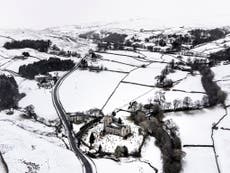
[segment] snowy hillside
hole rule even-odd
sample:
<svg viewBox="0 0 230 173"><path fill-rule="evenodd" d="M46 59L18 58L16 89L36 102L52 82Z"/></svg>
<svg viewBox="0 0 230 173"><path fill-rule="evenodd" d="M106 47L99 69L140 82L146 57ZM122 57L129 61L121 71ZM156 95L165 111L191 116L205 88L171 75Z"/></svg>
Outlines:
<svg viewBox="0 0 230 173"><path fill-rule="evenodd" d="M228 173L230 163L228 157L230 149L229 140L229 111L230 95L229 61L214 62L212 67L207 55L230 47L230 35L226 34L223 38L193 46L194 39L190 31L195 27L185 27L181 26L169 28L155 26L151 20L143 20L139 19L105 24L89 24L48 28L43 30L16 29L12 30L0 30L0 75L12 80L9 76L14 76L20 96L12 98L17 101L17 106L0 111L0 149L3 159L0 159L0 172L6 171L4 164L5 160L10 173L58 173L67 172L92 173L119 172L148 173L152 172L165 173L168 167L186 173L202 173L206 172L215 173ZM36 44L38 40L51 41L46 51L40 51ZM1 81L0 86L8 89L0 91L3 96L6 92L11 95L12 86ZM185 44L175 45L175 41L186 37L190 40ZM29 40L37 46L25 46L21 48L18 44L25 44ZM122 41L113 42L115 32L117 37L122 36ZM8 42L16 44L9 48L4 45ZM0 103L4 103L9 97L0 98ZM99 49L100 42L105 48ZM134 41L128 45L126 41ZM203 54L207 56L197 56Z"/></svg>

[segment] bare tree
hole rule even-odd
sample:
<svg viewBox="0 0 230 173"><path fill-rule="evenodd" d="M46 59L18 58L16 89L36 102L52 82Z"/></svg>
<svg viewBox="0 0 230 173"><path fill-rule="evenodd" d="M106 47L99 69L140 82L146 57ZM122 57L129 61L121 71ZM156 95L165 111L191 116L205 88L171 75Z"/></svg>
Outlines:
<svg viewBox="0 0 230 173"><path fill-rule="evenodd" d="M174 110L178 109L181 105L181 101L179 99L175 99L173 102Z"/></svg>

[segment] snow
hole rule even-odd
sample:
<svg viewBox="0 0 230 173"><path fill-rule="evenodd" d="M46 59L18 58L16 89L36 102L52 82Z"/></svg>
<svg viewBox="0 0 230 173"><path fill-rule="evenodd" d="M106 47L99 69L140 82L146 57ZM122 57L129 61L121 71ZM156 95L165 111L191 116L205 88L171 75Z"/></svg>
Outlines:
<svg viewBox="0 0 230 173"><path fill-rule="evenodd" d="M105 67L109 70L113 70L117 71L128 72L135 68L136 67L133 67L131 66L118 63L104 60L98 60L95 62L90 63L95 66L101 66Z"/></svg>
<svg viewBox="0 0 230 173"><path fill-rule="evenodd" d="M111 98L105 107L104 106L103 112L106 114L108 114L112 112L116 109L119 108L123 108L128 106L129 102L130 102L137 99L137 98L141 96L147 92L150 91L151 88L142 86L140 86L129 84L121 83L123 84L120 84L114 95Z"/></svg>
<svg viewBox="0 0 230 173"><path fill-rule="evenodd" d="M133 160L129 161L122 160L121 162L116 162L111 160L105 159L94 159L94 161L97 166L97 172L100 173L117 172L124 172L141 173L153 173L153 169L149 166L148 165L137 160Z"/></svg>
<svg viewBox="0 0 230 173"><path fill-rule="evenodd" d="M215 76L215 80L225 80L230 78L230 65L222 65L220 66L213 67L210 69L214 72Z"/></svg>
<svg viewBox="0 0 230 173"><path fill-rule="evenodd" d="M138 56L142 57L144 56L140 56L142 55L137 52L131 51L115 50L116 51L112 50L110 50L107 52L118 54L126 55L130 56L134 56L138 57Z"/></svg>
<svg viewBox="0 0 230 173"><path fill-rule="evenodd" d="M45 118L45 120L53 120L58 119L58 117L52 101L51 90L42 88L39 89L37 85L36 81L30 80L23 80L22 78L18 77L15 78L19 85L19 91L20 93L24 93L27 95L19 101L19 106L21 107L25 107L32 104L35 108L35 113L40 117Z"/></svg>
<svg viewBox="0 0 230 173"><path fill-rule="evenodd" d="M110 72L103 71L99 73L78 70L73 73L67 78L66 79L60 87L59 90L60 100L63 105L64 109L68 112L85 111L94 108L102 108L102 107L119 82L125 75L125 74Z"/></svg>
<svg viewBox="0 0 230 173"><path fill-rule="evenodd" d="M162 62L163 61L162 56L163 58L163 54L155 52L144 51L140 51L141 54L145 55L147 59L155 61L159 61Z"/></svg>
<svg viewBox="0 0 230 173"><path fill-rule="evenodd" d="M168 62L168 63L172 61L173 59L175 63L176 62L180 62L179 61L174 54L165 54L162 56L163 62Z"/></svg>
<svg viewBox="0 0 230 173"><path fill-rule="evenodd" d="M227 110L227 116L225 116L225 117L218 125L218 127L222 128L221 127L225 128L229 128L230 130L230 116L229 112L230 114L230 110L228 107Z"/></svg>
<svg viewBox="0 0 230 173"><path fill-rule="evenodd" d="M29 58L26 60L22 60L16 59L18 60L13 60L5 65L1 67L3 68L1 69L6 69L11 70L15 72L19 72L19 68L20 66L30 64L38 61L37 59L33 58Z"/></svg>
<svg viewBox="0 0 230 173"><path fill-rule="evenodd" d="M4 44L6 41L10 41L9 39L7 40L4 37L10 37L16 40L30 39L35 40L41 40L39 39L47 40L51 40L53 44L55 44L59 47L64 49L65 50L76 51L76 50L80 53L84 54L91 48L95 48L95 44L88 40L83 39L79 39L76 33L70 32L56 31L51 29L41 30L36 30L22 29L24 30L17 29L9 30L5 31L1 30L0 35L3 36L3 37L0 37L0 43ZM76 32L76 31L77 30L73 31Z"/></svg>
<svg viewBox="0 0 230 173"><path fill-rule="evenodd" d="M73 131L75 134L79 132L80 130L80 128L85 124L77 124L73 123Z"/></svg>
<svg viewBox="0 0 230 173"><path fill-rule="evenodd" d="M8 116L2 113L1 112L0 125L0 150L9 168L10 172L19 173L24 172L28 172L30 168L33 172L46 173L48 172L53 173L70 172L74 169L81 173L81 165L76 157L73 153L68 150L64 148L64 144L60 140L54 136L54 129L44 126L26 119L21 118L16 112L14 115ZM62 158L68 158L68 160L64 159Z"/></svg>
<svg viewBox="0 0 230 173"><path fill-rule="evenodd" d="M230 125L229 108L227 108L227 116L226 116L222 119L218 125L218 129L216 130L214 130L214 140L219 163L221 172L225 173L229 172L230 166L229 156L230 152L229 141L230 143L230 132L229 134Z"/></svg>
<svg viewBox="0 0 230 173"><path fill-rule="evenodd" d="M141 152L142 157L141 159L145 161L148 161L152 165L158 169L159 173L163 173L162 172L163 165L161 157L161 152L159 148L155 145L155 139L156 138L150 137L146 139L146 142L142 149L142 154Z"/></svg>
<svg viewBox="0 0 230 173"><path fill-rule="evenodd" d="M216 108L199 110L196 111L182 112L169 113L165 114L166 119L172 119L176 124L179 128L180 136L183 144L210 145L212 145L211 136L211 131L212 125L218 121L225 113L224 109L221 107L214 107Z"/></svg>
<svg viewBox="0 0 230 173"><path fill-rule="evenodd" d="M138 59L138 60L134 58L120 55L109 54L103 53L97 53L102 56L103 59L111 60L113 61L117 61L123 63L128 64L132 66L140 66L144 64L147 64L147 62L144 62Z"/></svg>
<svg viewBox="0 0 230 173"><path fill-rule="evenodd" d="M174 73L169 73L167 76L168 79L170 79L175 82L176 81L184 79L188 74L188 72L177 70L176 69Z"/></svg>
<svg viewBox="0 0 230 173"><path fill-rule="evenodd" d="M0 114L0 152L2 152L11 172L17 173L22 172L26 172L35 164L34 171L47 173L70 172L74 170L78 172L82 172L81 164L72 152L66 149L64 143L55 136L55 129L47 127L30 119L24 119L19 115L22 113L15 111L15 115L7 116L3 110ZM52 43L65 50L77 51L81 53L85 53L91 48L95 48L95 44L88 40L78 38L78 34L94 29L96 33L101 30L122 33L127 33L128 37L137 34L136 38L143 40L151 35L159 33L179 33L186 34L189 28L176 28L155 30L141 33L135 29L145 28L146 24L149 29L152 29L147 21L144 24L142 20L111 24L107 26L83 27L72 26L56 28L52 28L40 31L26 30L20 30L0 31L0 45L2 46L5 42L11 40L7 36L11 37L17 40L28 39L50 39ZM67 112L85 111L92 108L102 108L105 103L119 82L127 74L103 71L99 73L84 71L76 71L65 80L60 88L60 99ZM175 91L171 90L167 91L158 88L154 88L122 83L120 85L103 110L105 114L109 114L116 108L127 108L129 102L135 100L141 103L146 103L155 97L156 92L161 91L165 93L166 102L171 102L175 99L181 100L188 95L194 101L201 100L204 94L196 93L187 93L193 91L205 92L201 83L201 75L192 76L185 72L176 70L177 71L166 76L174 81L184 79L171 89L183 90L187 92ZM108 51L129 56L123 56L99 53L104 56L102 57L110 61L100 60L92 64L106 67L110 70L114 70L128 72L132 70L137 66L146 65L151 61L158 61L164 63L153 63L145 68L140 68L130 73L125 81L149 85L155 85L156 81L155 77L160 74L162 69L172 60L178 62L177 55L164 54L153 52L140 51L140 53L129 51ZM178 125L182 142L184 144L196 144L211 145L211 130L213 123L216 123L225 113L224 109L218 106L211 109L204 109L200 111L181 112L167 113L165 119L172 119ZM144 145L141 158L136 160L130 158L121 160L121 162L115 162L111 160L103 159L94 159L99 173L110 172L123 172L128 171L136 173L143 173L153 172L153 169L147 164L140 161L147 161L162 172L162 163L160 150L154 144L155 139L151 137ZM24 79L16 76L15 78L19 85L19 91L27 94L19 103L19 107L23 107L33 104L35 108L36 113L47 121L59 119L52 104L51 90L43 89L39 89L35 81ZM217 172L216 165L212 148L182 148L186 153L184 168L184 173L190 173ZM32 49L26 49L10 50L0 47L0 61L2 70L7 69L17 72L21 65L32 63L41 59L45 59L54 56L46 53L42 53ZM230 163L228 158L230 153L229 142L230 137L228 131L220 128L230 128L230 119L228 114L218 125L219 129L214 131L214 136L221 172L225 173L229 172L230 167ZM121 117L124 122L132 126L134 136L126 141L117 136L109 135L106 138L96 141L106 147L106 151L114 151L116 145L128 145L130 151L134 151L137 146L141 141L141 137L137 135L138 127L125 119L129 115L119 111L116 116ZM221 50L230 45L230 37L229 34L226 38L201 45L193 49L194 52L212 53ZM227 80L225 81L219 81L218 85L229 94L230 88L229 73L230 65L215 66L212 69L215 74L215 80ZM12 58L19 55L23 52L28 52L33 56L25 60L18 60ZM74 130L76 133L82 125L73 124ZM101 124L90 130L100 131L102 128ZM189 58L193 59L197 57L182 56L182 60L186 61ZM138 56L143 57L142 53L146 56L146 60L134 58ZM230 104L230 99L228 96L226 104ZM79 59L71 57L76 63ZM118 61L122 63L116 63L111 61ZM129 29L119 29L124 27ZM121 64L126 63L131 65Z"/></svg>
<svg viewBox="0 0 230 173"><path fill-rule="evenodd" d="M216 173L218 172L217 169L214 156L213 149L211 148L201 148L195 147L197 148L183 148L183 152L184 150L186 153L186 155L184 159L183 168L183 173L202 173L206 172L211 173Z"/></svg>
<svg viewBox="0 0 230 173"><path fill-rule="evenodd" d="M166 66L165 64L157 63L153 63L151 64L145 68L140 68L135 70L131 72L125 80L125 81L130 82L138 83L148 85L155 85L156 83L156 81L155 77L161 74L161 72L165 67Z"/></svg>
<svg viewBox="0 0 230 173"><path fill-rule="evenodd" d="M147 57L144 57L149 60L163 62L169 63L170 62L173 60L175 61L173 62L179 62L179 61L176 57L176 55L170 54L165 54L157 52L141 51L139 52Z"/></svg>
<svg viewBox="0 0 230 173"><path fill-rule="evenodd" d="M205 94L205 91L202 85L201 80L201 76L199 75L194 75L196 76L189 75L189 76L178 84L173 87L173 89L186 91L190 92L193 91L200 92L204 92Z"/></svg>
<svg viewBox="0 0 230 173"><path fill-rule="evenodd" d="M230 139L230 135L229 131L225 130L223 130L219 129L219 130L214 131L214 135L216 151L218 155L218 159L220 167L221 172L224 173L228 173L230 169L230 162L229 158L230 152L230 145L229 147Z"/></svg>

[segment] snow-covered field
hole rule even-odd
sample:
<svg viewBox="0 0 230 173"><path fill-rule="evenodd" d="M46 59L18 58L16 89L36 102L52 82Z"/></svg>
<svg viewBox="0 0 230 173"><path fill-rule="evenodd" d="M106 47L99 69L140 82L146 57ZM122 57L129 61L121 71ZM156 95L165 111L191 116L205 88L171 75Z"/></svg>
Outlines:
<svg viewBox="0 0 230 173"><path fill-rule="evenodd" d="M183 173L205 173L203 172L212 173L216 173L218 172L215 161L213 150L212 148L201 148L195 147L197 148L183 148L183 152L184 150L186 153L186 155L184 159L183 168Z"/></svg>
<svg viewBox="0 0 230 173"><path fill-rule="evenodd" d="M224 130L220 129L214 132L214 137L215 141L216 151L218 155L218 159L220 164L220 168L222 173L228 173L230 169L230 159L229 161L230 149L229 143L230 141L230 131L228 130ZM229 125L228 127L230 127Z"/></svg>
<svg viewBox="0 0 230 173"><path fill-rule="evenodd" d="M167 75L167 78L170 79L175 82L176 81L184 79L188 74L188 72L177 70L174 71L176 72L170 73Z"/></svg>
<svg viewBox="0 0 230 173"><path fill-rule="evenodd" d="M137 52L131 51L130 51L114 50L116 51L110 50L107 52L118 54L126 55L130 56L134 56L138 57L138 56L142 57L144 56L140 56L142 55Z"/></svg>
<svg viewBox="0 0 230 173"><path fill-rule="evenodd" d="M79 162L73 153L65 149L65 146L62 141L55 137L55 133L53 128L50 128L40 124L27 119L23 119L17 111L15 114L10 116L6 115L2 112L0 118L0 150L9 168L9 171L14 173L31 172L47 173L48 172L53 173L70 172L73 170L78 170L78 172L81 172L81 166ZM64 159L62 158L68 158L68 160Z"/></svg>
<svg viewBox="0 0 230 173"><path fill-rule="evenodd" d="M97 165L97 169L98 173L118 172L124 172L141 173L153 173L153 170L148 164L140 162L141 161L135 160L123 160L120 162L115 162L111 160L105 159L94 159L95 164Z"/></svg>
<svg viewBox="0 0 230 173"><path fill-rule="evenodd" d="M130 82L138 83L148 85L155 85L156 81L155 77L161 74L161 72L164 68L167 65L165 64L157 63L153 63L151 64L145 68L140 68L133 71L128 76L125 80L125 81Z"/></svg>
<svg viewBox="0 0 230 173"><path fill-rule="evenodd" d="M213 67L210 69L214 72L215 76L215 80L223 80L230 79L230 65L222 65L220 66Z"/></svg>
<svg viewBox="0 0 230 173"><path fill-rule="evenodd" d="M179 128L181 140L183 144L208 145L212 145L211 136L211 131L212 125L218 121L225 113L225 110L221 107L214 107L216 108L209 109L205 109L197 111L183 112L169 113L165 114L166 118L164 119L172 119L176 124Z"/></svg>
<svg viewBox="0 0 230 173"><path fill-rule="evenodd" d="M113 62L105 60L98 60L95 62L91 62L90 65L98 66L102 66L107 68L109 70L113 70L117 71L128 72L135 68L135 67L123 64L117 63L118 62Z"/></svg>
<svg viewBox="0 0 230 173"><path fill-rule="evenodd" d="M56 136L55 129L38 123L30 119L23 119L20 112L15 111L14 115L8 116L4 111L0 113L0 151L3 155L11 172L16 173L28 172L41 173L82 172L82 166L76 156L70 151L66 149L62 140ZM129 38L134 35L142 40L157 33L179 33L186 34L188 28L175 28L141 33L137 30L133 30L137 25L130 26L124 25L131 29L108 28L122 25L112 24L107 26L83 27L72 26L46 29L41 31L23 30L0 30L0 67L4 74L10 74L3 69L6 69L18 72L19 66L26 64L32 63L41 59L47 59L53 55L36 51L31 49L6 50L2 46L6 41L27 39L49 39L60 48L65 50L76 51L83 55L91 48L95 48L95 44L92 41L79 38L78 35L89 31L93 29L99 33L101 29L108 32L121 32L127 34ZM78 70L73 73L64 81L59 90L60 100L67 112L85 111L94 108L102 108L119 83L127 74L122 73L103 71L98 73ZM166 77L175 81L182 80L170 90L165 91L159 88L141 86L132 84L121 83L106 105L103 110L104 114L109 114L116 109L120 108L127 109L129 102L136 100L143 104L153 100L159 91L163 92L165 96L165 102L172 102L176 99L182 100L187 96L191 98L193 102L200 100L206 94L198 93L188 93L194 91L201 92L205 92L201 83L201 75L192 76L185 72L177 70L173 73L168 74ZM91 65L102 66L108 68L108 70L127 72L133 71L126 77L124 81L148 85L155 85L156 81L155 77L159 75L166 65L173 60L176 62L180 61L176 55L165 54L143 51L138 52L126 51L107 51L111 53L126 55L125 56L100 53L105 60L98 60ZM171 119L176 123L179 128L180 136L183 144L208 145L212 145L211 134L212 126L225 114L225 110L221 106L210 109L205 109L198 111L167 113L165 120ZM120 163L105 159L94 159L98 173L117 172L149 173L154 171L151 167L142 161L148 161L162 173L162 163L160 149L154 145L155 140L151 137L146 142L143 148L141 159L122 159ZM15 76L20 92L27 94L19 103L19 107L25 107L32 104L35 108L36 113L47 122L53 120L57 120L58 116L53 106L51 94L51 90L41 88L39 89L35 81L25 79ZM185 148L182 149L187 153L184 159L184 173L216 173L217 171L213 148ZM230 163L228 158L230 153L229 142L229 137L230 119L228 114L218 125L218 130L214 130L214 137L221 173L228 173L230 168ZM113 152L117 145L127 145L130 152L135 150L142 140L142 136L138 135L138 127L126 120L127 113L119 112L116 117L121 117L123 121L132 127L133 134L128 140L124 140L117 136L107 135L96 142L95 146L97 147L101 144L105 151ZM212 68L219 86L230 95L230 65L222 65ZM230 45L230 35L225 38L195 47L192 51L209 54L224 49ZM23 52L29 52L32 57L24 60L20 60L12 59L16 56L20 56ZM90 129L89 134L94 131L96 135L103 129L102 124ZM79 125L73 125L74 132L78 132L83 123ZM188 58L193 59L197 57L182 56L182 61L187 61ZM134 68L147 64L147 67L134 70ZM228 96L226 104L230 104L230 99ZM148 65L151 61L159 61L160 63L153 62L152 64ZM71 57L76 63L79 59ZM173 89L178 90L184 91L173 91ZM56 56L63 59L67 58ZM90 141L87 137L86 141Z"/></svg>
<svg viewBox="0 0 230 173"><path fill-rule="evenodd" d="M126 108L129 104L129 102L136 100L139 97L146 93L151 91L152 89L152 88L141 86L140 86L129 84L121 83L123 84L120 84L114 95L111 98L105 107L104 106L103 112L106 114L108 114L112 112L116 109Z"/></svg>
<svg viewBox="0 0 230 173"><path fill-rule="evenodd" d="M163 62L164 61L163 56L163 54L155 52L141 51L139 52L144 55L146 58L147 59L154 61L158 61Z"/></svg>
<svg viewBox="0 0 230 173"><path fill-rule="evenodd" d="M216 150L218 157L218 161L220 168L221 172L225 173L229 172L230 166L230 162L228 158L230 153L230 146L229 148L230 136L230 116L229 112L230 110L228 107L227 109L227 114L220 122L217 127L219 128L215 130L214 131L214 136L213 134L215 145Z"/></svg>
<svg viewBox="0 0 230 173"><path fill-rule="evenodd" d="M22 29L24 30L17 29L15 30L2 30L0 31L0 35L3 36L9 37L16 40L31 39L37 40L41 39L46 40L51 40L53 44L55 44L59 47L64 49L65 50L76 51L76 50L80 53L84 54L85 53L91 48L95 48L95 44L88 40L78 38L77 34L72 32L70 32L56 31L51 29L47 29L39 31L40 30L35 31L27 29L28 30ZM3 38L5 42L6 39L7 38ZM8 39L8 41L11 41L11 39ZM4 41L3 45L5 43Z"/></svg>
<svg viewBox="0 0 230 173"><path fill-rule="evenodd" d="M158 169L159 173L163 173L162 172L163 165L161 157L161 152L159 148L155 145L155 138L151 137L150 137L148 138L147 138L146 142L142 149L142 155L141 160L149 162L152 165Z"/></svg>
<svg viewBox="0 0 230 173"><path fill-rule="evenodd" d="M114 55L114 54L98 53L98 54L102 56L103 59L109 60L116 61L127 64L134 66L140 66L144 64L148 64L148 62L139 60L138 58L138 60L132 57L122 56Z"/></svg>
<svg viewBox="0 0 230 173"><path fill-rule="evenodd" d="M30 64L34 62L37 62L38 60L34 58L30 58L27 60L13 60L1 67L2 69L6 69L11 70L15 72L18 72L19 70L19 68L20 66Z"/></svg>
<svg viewBox="0 0 230 173"><path fill-rule="evenodd" d="M181 90L189 92L193 91L198 92L204 92L205 94L205 91L202 85L201 80L201 76L199 75L191 76L190 74L189 76L178 84L173 87L172 89Z"/></svg>
<svg viewBox="0 0 230 173"><path fill-rule="evenodd" d="M84 111L94 108L102 108L108 98L115 88L116 86L125 75L125 74L111 72L107 72L103 71L99 73L77 70L68 77L63 83L60 87L59 92L60 96L60 100L62 103L64 107L67 112Z"/></svg>
<svg viewBox="0 0 230 173"><path fill-rule="evenodd" d="M17 77L15 78L19 85L19 91L26 94L26 96L20 100L19 105L21 107L25 107L32 104L33 106L34 104L35 112L38 116L43 118L47 121L51 120L55 120L59 118L58 117L55 109L53 105L51 94L51 90L42 88L38 88L37 84L35 81L31 80L24 80L20 77Z"/></svg>
<svg viewBox="0 0 230 173"><path fill-rule="evenodd" d="M172 61L173 59L174 61L175 62L179 62L179 61L176 57L176 55L170 54L164 54L156 52L140 51L140 54L142 54L146 57L145 58L151 61L156 61L168 63Z"/></svg>

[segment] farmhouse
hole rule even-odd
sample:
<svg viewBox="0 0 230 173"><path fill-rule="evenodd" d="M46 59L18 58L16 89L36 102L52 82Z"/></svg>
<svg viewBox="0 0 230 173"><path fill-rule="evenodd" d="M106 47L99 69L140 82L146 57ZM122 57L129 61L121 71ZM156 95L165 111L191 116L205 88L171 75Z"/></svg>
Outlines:
<svg viewBox="0 0 230 173"><path fill-rule="evenodd" d="M52 80L52 76L50 75L44 75L38 74L40 75L36 75L34 78L36 81L40 83L45 82Z"/></svg>
<svg viewBox="0 0 230 173"><path fill-rule="evenodd" d="M131 129L130 126L124 125L120 123L118 123L118 122L114 117L110 116L105 116L104 119L104 131L109 134L117 135L123 137L124 137L130 134L131 133Z"/></svg>
<svg viewBox="0 0 230 173"><path fill-rule="evenodd" d="M77 123L85 121L86 121L91 117L89 115L79 112L75 112L77 113L67 113L69 116L70 122Z"/></svg>
<svg viewBox="0 0 230 173"><path fill-rule="evenodd" d="M53 77L51 74L43 75L40 74L35 76L34 79L38 82L38 86L41 87L48 89L52 88L55 83L57 82L58 78L59 78L57 73L55 73Z"/></svg>
<svg viewBox="0 0 230 173"><path fill-rule="evenodd" d="M103 67L97 66L88 66L89 70L90 71L99 72L103 70Z"/></svg>

